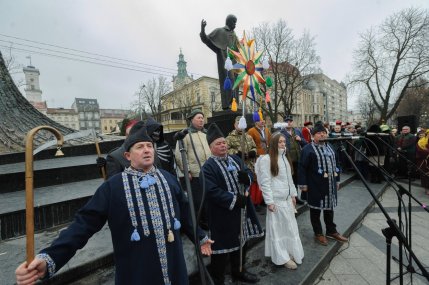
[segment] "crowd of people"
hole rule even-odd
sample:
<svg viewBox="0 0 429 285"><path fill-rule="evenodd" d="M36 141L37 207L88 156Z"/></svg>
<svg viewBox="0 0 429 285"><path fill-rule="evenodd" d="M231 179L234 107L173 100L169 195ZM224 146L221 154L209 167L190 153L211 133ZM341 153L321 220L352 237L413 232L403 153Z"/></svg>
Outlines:
<svg viewBox="0 0 429 285"><path fill-rule="evenodd" d="M424 174L429 172L429 130L421 130L415 135L410 133L410 126L403 126L399 135L385 125L374 125L366 130L357 125L337 123L331 130L329 124L305 122L303 128L295 127L292 115L285 117L283 123L278 123L270 130L262 119L255 118L254 126L246 130L241 127L243 117L237 116L233 122L234 130L225 136L215 123L204 129L204 114L199 110L193 110L188 117L189 126L181 139L184 143L173 150L165 140L162 124L150 119L146 121L130 121L126 127L126 139L120 147L111 151L105 159L99 157L96 164L107 169L108 178L85 206L79 210L70 226L48 247L40 251L31 263L24 262L16 270L17 284L34 284L38 279L52 277L107 221L112 235L116 269L116 284L188 284L187 274L180 232L184 232L194 243L199 243L202 254L211 256L210 275L215 284L224 284L227 261L230 260L230 270L233 280L255 283L259 281L259 277L246 270L246 241L265 236L265 256L270 258L273 264L295 271L304 260L304 252L295 215L297 203L308 203L315 242L323 246L328 245L328 238L344 243L349 239L338 232L334 219L341 173L353 170L348 155L366 179L374 183L382 182L385 173L400 176L419 174L426 193L429 194L429 178ZM266 229L262 229L255 209L266 208ZM334 138L353 136L350 144ZM192 216L199 212L197 224L192 223ZM324 231L320 220L323 211Z"/></svg>
<svg viewBox="0 0 429 285"><path fill-rule="evenodd" d="M334 140L330 142L339 158L339 167L342 173L346 173L353 169L351 163L346 157L349 156L362 174L364 178L373 183L380 183L385 179L385 175L399 179L409 179L414 180L420 177L421 183L425 190L425 194L429 195L429 170L428 166L429 158L429 147L428 143L429 129L418 127L415 133L411 133L411 127L406 125L401 127L400 131L385 124L373 124L366 129L358 125L336 121L336 124L329 133L329 138L348 137L355 138L348 143Z"/></svg>

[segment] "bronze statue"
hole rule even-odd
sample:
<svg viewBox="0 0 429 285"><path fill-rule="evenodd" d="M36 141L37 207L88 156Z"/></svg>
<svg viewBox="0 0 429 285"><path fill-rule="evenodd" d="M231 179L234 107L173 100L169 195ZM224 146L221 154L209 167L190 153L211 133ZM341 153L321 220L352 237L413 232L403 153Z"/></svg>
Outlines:
<svg viewBox="0 0 429 285"><path fill-rule="evenodd" d="M232 100L232 90L224 90L224 82L227 74L227 70L224 67L227 56L227 47L234 50L237 50L238 42L237 36L235 34L234 30L236 26L237 18L233 15L228 15L226 19L226 26L213 30L209 35L206 35L205 30L207 23L204 19L201 22L201 28L200 37L203 43L204 43L212 50L216 53L217 57L218 71L219 77L220 91L221 89L222 109L225 110L230 109L230 105ZM234 74L230 71L228 75L233 85L235 77Z"/></svg>

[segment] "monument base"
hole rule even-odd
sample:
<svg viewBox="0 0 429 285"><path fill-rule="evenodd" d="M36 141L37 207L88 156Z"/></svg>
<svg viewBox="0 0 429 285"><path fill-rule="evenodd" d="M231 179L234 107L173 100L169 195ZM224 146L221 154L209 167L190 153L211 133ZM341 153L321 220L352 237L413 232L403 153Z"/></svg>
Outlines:
<svg viewBox="0 0 429 285"><path fill-rule="evenodd" d="M225 137L233 130L234 130L234 122L236 117L242 115L242 110L240 109L235 112L228 110L216 111L212 113L213 115L207 119L208 121L207 125L210 125L212 123L216 123L223 133ZM252 120L252 114L246 114L245 116L247 124L247 129L248 129L254 125L254 124Z"/></svg>

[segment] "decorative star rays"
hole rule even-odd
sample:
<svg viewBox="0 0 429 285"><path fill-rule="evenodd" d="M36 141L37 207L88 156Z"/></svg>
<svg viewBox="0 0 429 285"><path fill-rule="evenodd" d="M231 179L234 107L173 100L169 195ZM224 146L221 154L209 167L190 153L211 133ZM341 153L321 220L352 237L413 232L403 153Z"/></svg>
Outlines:
<svg viewBox="0 0 429 285"><path fill-rule="evenodd" d="M252 100L255 101L255 88L257 92L261 96L262 92L260 88L260 84L266 84L265 80L260 72L264 69L261 60L262 52L256 52L255 47L255 43L254 39L248 41L244 32L243 37L240 41L238 47L238 52L229 49L228 52L234 56L236 63L232 65L232 69L237 75L232 89L235 89L243 83L243 91L242 100L245 101L248 91L250 90L252 96Z"/></svg>
<svg viewBox="0 0 429 285"><path fill-rule="evenodd" d="M240 119L238 127L243 130L246 128L245 111L245 105L247 94L250 90L252 96L251 100L253 112L253 119L255 122L263 120L262 111L262 103L265 96L265 103L270 104L270 98L266 87L272 87L272 81L268 76L266 81L261 73L264 69L268 69L269 65L267 60L262 61L262 52L256 52L255 47L255 39L247 40L245 33L243 33L243 37L239 42L238 47L238 52L230 49L228 49L228 56L225 63L225 69L232 71L237 74L234 84L231 89L231 81L227 74L224 84L224 89L227 90L235 89L242 85L242 92L243 115ZM232 98L231 111L237 111L237 106L236 99ZM258 101L255 97L255 90L260 95L259 108L257 107ZM234 57L236 63L232 64L231 58ZM261 85L265 87L261 91Z"/></svg>

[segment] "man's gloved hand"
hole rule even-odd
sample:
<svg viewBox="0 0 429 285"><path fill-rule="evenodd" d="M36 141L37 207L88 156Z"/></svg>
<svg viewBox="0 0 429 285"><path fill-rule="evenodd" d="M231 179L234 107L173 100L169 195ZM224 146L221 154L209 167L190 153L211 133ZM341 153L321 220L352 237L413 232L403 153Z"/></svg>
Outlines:
<svg viewBox="0 0 429 285"><path fill-rule="evenodd" d="M106 159L102 157L98 157L96 160L97 165L100 169L101 168L106 166Z"/></svg>
<svg viewBox="0 0 429 285"><path fill-rule="evenodd" d="M247 185L247 186L250 185L250 179L247 172L241 170L239 171L238 172L238 181L240 184Z"/></svg>
<svg viewBox="0 0 429 285"><path fill-rule="evenodd" d="M244 208L246 205L246 196L239 194L237 194L237 197L236 202L234 206L234 208Z"/></svg>
<svg viewBox="0 0 429 285"><path fill-rule="evenodd" d="M254 150L250 151L249 151L247 156L249 157L247 158L255 158L256 156L256 151L252 151Z"/></svg>

